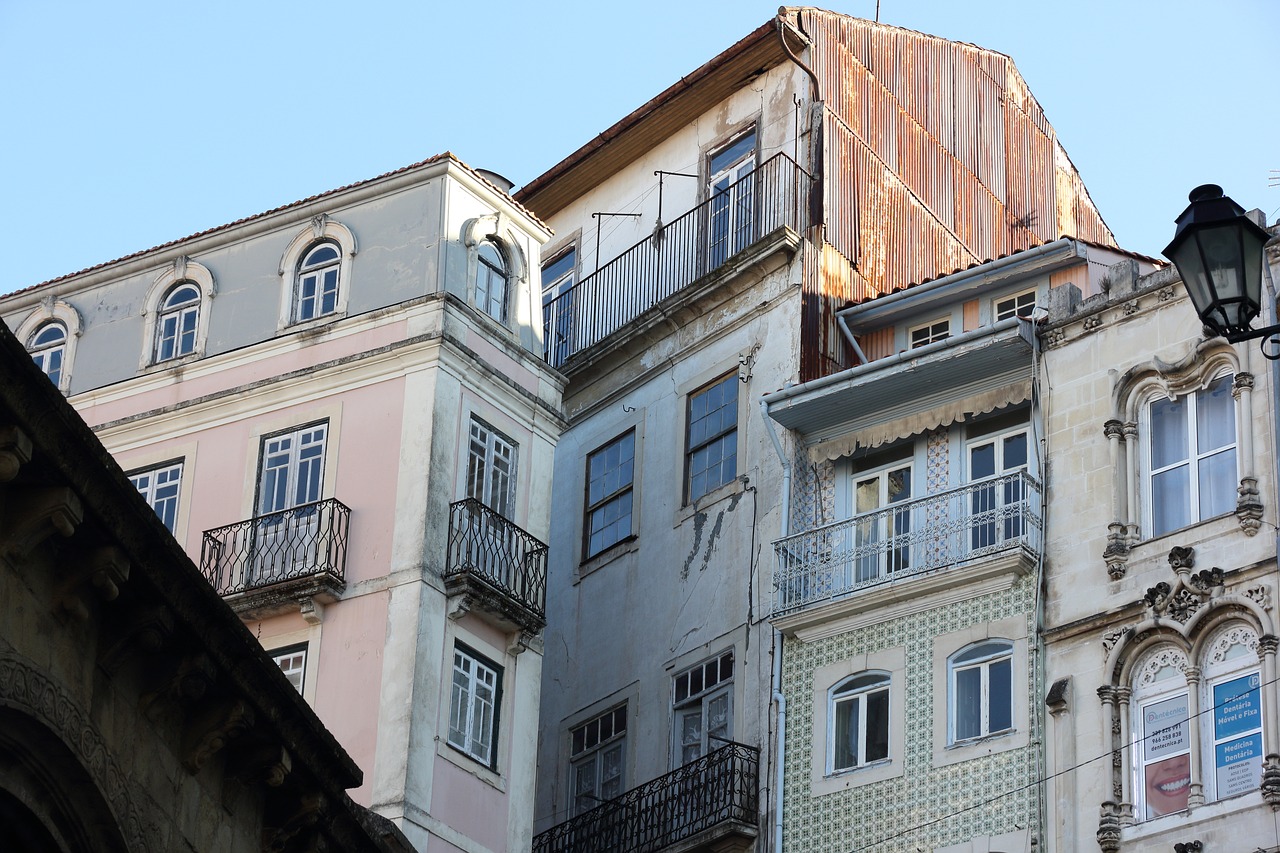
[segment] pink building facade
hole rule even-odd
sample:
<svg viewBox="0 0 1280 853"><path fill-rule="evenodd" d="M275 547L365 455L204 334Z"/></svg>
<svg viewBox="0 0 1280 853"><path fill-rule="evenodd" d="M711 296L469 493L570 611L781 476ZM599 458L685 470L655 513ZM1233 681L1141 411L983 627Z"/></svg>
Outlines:
<svg viewBox="0 0 1280 853"><path fill-rule="evenodd" d="M219 593L235 609L365 773L352 797L395 821L420 850L527 851L531 837L552 456L561 428L561 377L543 361L538 254L551 232L484 175L444 156L20 291L0 301L0 315L91 426Z"/></svg>

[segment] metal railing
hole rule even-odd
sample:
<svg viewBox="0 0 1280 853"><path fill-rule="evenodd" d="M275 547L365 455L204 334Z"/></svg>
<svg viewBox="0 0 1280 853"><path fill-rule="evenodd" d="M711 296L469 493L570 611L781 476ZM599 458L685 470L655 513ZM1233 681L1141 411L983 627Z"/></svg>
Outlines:
<svg viewBox="0 0 1280 853"><path fill-rule="evenodd" d="M468 573L477 576L542 617L545 611L548 547L516 525L477 500L469 498L451 504L445 577Z"/></svg>
<svg viewBox="0 0 1280 853"><path fill-rule="evenodd" d="M757 821L759 749L744 744L729 743L667 774L628 791L622 795L535 836L533 843L533 853L654 853L729 820L754 827Z"/></svg>
<svg viewBox="0 0 1280 853"><path fill-rule="evenodd" d="M849 519L788 536L775 542L774 615L819 602L830 600L892 579L935 570L1020 547L1038 554L1041 543L1040 484L1026 472L1016 472L910 501L905 501Z"/></svg>
<svg viewBox="0 0 1280 853"><path fill-rule="evenodd" d="M326 573L340 580L344 578L350 509L335 499L327 499L256 517L204 532L201 556L201 571L220 595L229 595L289 580Z"/></svg>
<svg viewBox="0 0 1280 853"><path fill-rule="evenodd" d="M557 367L572 355L597 343L652 307L725 263L732 256L784 225L800 232L808 223L812 177L785 154L776 154L747 175L629 249L544 305L544 359Z"/></svg>

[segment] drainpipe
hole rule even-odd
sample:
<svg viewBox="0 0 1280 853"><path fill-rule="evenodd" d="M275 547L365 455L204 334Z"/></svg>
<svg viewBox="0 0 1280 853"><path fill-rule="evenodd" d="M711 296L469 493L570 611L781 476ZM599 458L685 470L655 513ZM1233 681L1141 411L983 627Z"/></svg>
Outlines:
<svg viewBox="0 0 1280 853"><path fill-rule="evenodd" d="M857 340L851 331L844 315L837 313L837 320L838 326L846 340L849 343L859 360L859 365L869 363Z"/></svg>
<svg viewBox="0 0 1280 853"><path fill-rule="evenodd" d="M781 659L783 646L781 632L773 628L772 698L777 708L776 727L777 737L774 780L775 804L773 833L774 837L773 853L781 853L783 836L783 794L785 751L786 701L781 689L782 670ZM783 486L781 508L780 534L783 538L789 534L789 508L793 465L786 456L774 424L768 413L768 404L762 399L760 403L761 414L783 469Z"/></svg>

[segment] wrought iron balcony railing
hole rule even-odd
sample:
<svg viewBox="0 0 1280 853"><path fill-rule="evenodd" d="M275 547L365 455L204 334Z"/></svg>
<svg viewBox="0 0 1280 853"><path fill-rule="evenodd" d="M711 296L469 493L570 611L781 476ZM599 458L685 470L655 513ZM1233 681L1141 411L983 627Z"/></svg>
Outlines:
<svg viewBox="0 0 1280 853"><path fill-rule="evenodd" d="M944 568L1019 547L1037 555L1041 543L1040 484L1026 472L1016 472L910 501L904 501L842 521L788 536L775 542L774 615L820 603L893 579Z"/></svg>
<svg viewBox="0 0 1280 853"><path fill-rule="evenodd" d="M444 576L445 580L464 575L477 578L530 611L540 620L544 618L546 590L548 546L533 537L516 525L477 500L468 498L450 505L448 547Z"/></svg>
<svg viewBox="0 0 1280 853"><path fill-rule="evenodd" d="M339 581L344 580L350 509L335 499L327 499L254 518L204 532L201 557L202 572L220 595L231 595L291 580L327 573Z"/></svg>
<svg viewBox="0 0 1280 853"><path fill-rule="evenodd" d="M572 355L595 344L655 305L721 266L731 257L784 225L798 232L809 224L809 204L813 178L788 157L780 152L748 174L640 242L544 304L544 344L546 361L558 367Z"/></svg>
<svg viewBox="0 0 1280 853"><path fill-rule="evenodd" d="M628 791L618 797L539 834L533 841L533 853L654 853L730 822L753 828L757 822L759 749L744 744L729 743L667 774Z"/></svg>

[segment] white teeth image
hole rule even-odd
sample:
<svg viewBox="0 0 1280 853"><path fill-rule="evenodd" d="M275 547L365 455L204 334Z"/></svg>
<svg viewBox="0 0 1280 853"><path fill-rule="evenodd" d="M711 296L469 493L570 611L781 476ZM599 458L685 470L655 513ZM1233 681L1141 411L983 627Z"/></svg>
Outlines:
<svg viewBox="0 0 1280 853"><path fill-rule="evenodd" d="M1165 783L1156 786L1159 791L1166 794L1176 792L1189 785L1189 776Z"/></svg>

